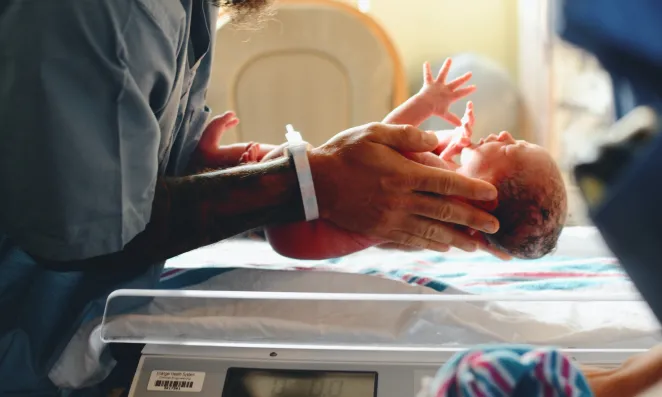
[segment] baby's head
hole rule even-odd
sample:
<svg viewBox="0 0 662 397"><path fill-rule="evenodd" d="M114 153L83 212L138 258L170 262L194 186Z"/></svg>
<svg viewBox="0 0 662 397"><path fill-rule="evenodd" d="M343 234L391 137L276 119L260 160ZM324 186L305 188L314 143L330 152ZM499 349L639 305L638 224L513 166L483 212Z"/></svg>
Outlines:
<svg viewBox="0 0 662 397"><path fill-rule="evenodd" d="M541 147L524 141L516 141L508 132L503 132L498 135L492 135L463 150L461 156L461 164L457 172L492 183L498 190L498 203L495 210L491 211L500 222L500 230L493 235L485 234L489 243L516 258L529 259L539 258L549 253L555 248L567 215L567 197L562 177L554 161L547 151Z"/></svg>

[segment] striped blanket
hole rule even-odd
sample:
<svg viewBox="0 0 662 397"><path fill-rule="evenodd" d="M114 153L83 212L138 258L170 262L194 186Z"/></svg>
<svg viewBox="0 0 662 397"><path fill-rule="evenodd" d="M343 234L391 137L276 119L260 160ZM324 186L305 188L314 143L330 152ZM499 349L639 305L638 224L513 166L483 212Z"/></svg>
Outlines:
<svg viewBox="0 0 662 397"><path fill-rule="evenodd" d="M238 240L220 244L172 259L166 265L160 288L173 289L188 287L229 271L240 268L253 268L292 271L329 271L371 275L428 287L439 292L446 291L449 287L470 293L533 293L542 291L571 292L586 290L592 292L626 292L631 290L631 283L615 259L609 256L583 257L568 255L553 255L537 260L515 260L504 262L486 254L452 252L448 254L429 252L404 252L372 249L342 258L319 261L298 261L280 257L273 252L265 242Z"/></svg>
<svg viewBox="0 0 662 397"><path fill-rule="evenodd" d="M340 275L327 276L313 273L330 272L363 275L348 283L350 292L386 291L390 293L421 292L421 286L443 294L460 293L502 295L548 293L615 294L633 292L632 284L618 264L601 243L594 228L569 228L564 231L557 252L545 258L531 261L500 261L486 254L454 252L442 254L427 251L407 252L371 249L339 259L316 261L297 261L282 257L275 253L266 242L243 239L230 240L176 257L167 262L158 289L215 289L283 291L330 291L343 287ZM637 346L641 339L657 333L659 327L642 304L605 302L576 305L572 301L564 304L541 305L535 302L500 303L498 308L489 302L440 307L427 313L434 316L426 319L445 339L436 342L458 344L492 343L496 341L549 343L576 346L591 343L601 345L627 339ZM110 364L102 359L103 346L91 335L98 331L99 317L79 329L49 376L57 385L79 385L109 369ZM376 309L369 312L366 324L387 318L390 312ZM181 301L172 307L163 307L163 301L154 310L174 315L181 309ZM151 325L148 318L144 326L152 330L161 329L158 320ZM267 272L255 272L250 269L278 271L272 276ZM308 321L307 313L301 313L300 323ZM286 326L283 330L289 336L292 330ZM383 280L369 280L366 274ZM301 272L308 272L311 277L302 277ZM316 324L317 316L310 319L312 325ZM226 324L221 322L225 332L229 332ZM613 320L628 318L625 323ZM224 306L216 308L221 314ZM240 326L236 332L245 332Z"/></svg>

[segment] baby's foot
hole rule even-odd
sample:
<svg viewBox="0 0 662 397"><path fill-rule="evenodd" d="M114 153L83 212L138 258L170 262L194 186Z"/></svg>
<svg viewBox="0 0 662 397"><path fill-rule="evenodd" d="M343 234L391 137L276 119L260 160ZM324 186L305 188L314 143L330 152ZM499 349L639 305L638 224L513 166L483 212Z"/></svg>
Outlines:
<svg viewBox="0 0 662 397"><path fill-rule="evenodd" d="M230 111L226 111L223 115L213 118L205 129L201 138L198 144L198 149L204 156L213 158L219 149L222 136L228 130L235 127L239 124L239 120L234 112Z"/></svg>
<svg viewBox="0 0 662 397"><path fill-rule="evenodd" d="M260 147L259 143L250 142L246 147L245 151L241 156L239 162L241 164L245 164L258 162L260 153Z"/></svg>

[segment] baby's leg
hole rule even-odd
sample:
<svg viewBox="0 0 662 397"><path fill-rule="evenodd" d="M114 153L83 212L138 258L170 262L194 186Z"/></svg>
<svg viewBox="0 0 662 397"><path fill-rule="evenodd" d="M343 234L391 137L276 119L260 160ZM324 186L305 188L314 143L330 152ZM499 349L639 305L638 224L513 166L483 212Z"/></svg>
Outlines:
<svg viewBox="0 0 662 397"><path fill-rule="evenodd" d="M220 146L220 142L223 135L228 130L237 126L239 121L234 112L228 111L222 115L214 118L206 129L198 144L198 151L201 155L204 168L216 169L220 169L232 167L242 164L257 162L261 160L267 153L275 148L275 146L266 144L262 145L253 142L247 143L240 143Z"/></svg>
<svg viewBox="0 0 662 397"><path fill-rule="evenodd" d="M266 228L266 236L273 249L280 254L287 257L306 260L318 260L342 257L385 242L341 229L329 222L322 220L316 220L309 222L299 222Z"/></svg>
<svg viewBox="0 0 662 397"><path fill-rule="evenodd" d="M296 222L283 225L273 226L266 228L265 233L270 244L275 251L284 256L297 259L316 260L340 257L363 250L372 246L378 245L384 242L344 230L325 220L317 220L309 222ZM284 145L280 145L262 157L261 161L267 161L282 157Z"/></svg>

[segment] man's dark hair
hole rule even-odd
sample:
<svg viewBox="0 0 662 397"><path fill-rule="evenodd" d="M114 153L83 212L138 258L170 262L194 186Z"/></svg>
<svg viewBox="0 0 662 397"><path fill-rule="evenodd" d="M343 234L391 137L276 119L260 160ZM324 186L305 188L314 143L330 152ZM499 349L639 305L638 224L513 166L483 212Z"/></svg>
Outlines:
<svg viewBox="0 0 662 397"><path fill-rule="evenodd" d="M513 176L502 181L496 186L498 191L498 206L492 213L500 221L500 228L494 235L484 234L488 241L498 248L514 257L522 259L538 259L552 252L556 247L557 242L564 225L567 210L565 186L560 175L556 178L545 175L539 177L546 179L535 180L523 170L519 170Z"/></svg>

